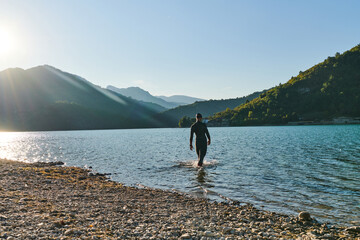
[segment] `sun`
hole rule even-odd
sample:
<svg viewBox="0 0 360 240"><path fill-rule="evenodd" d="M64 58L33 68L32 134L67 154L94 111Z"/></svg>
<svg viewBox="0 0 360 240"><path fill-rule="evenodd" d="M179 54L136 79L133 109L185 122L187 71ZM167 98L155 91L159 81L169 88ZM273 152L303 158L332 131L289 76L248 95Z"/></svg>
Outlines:
<svg viewBox="0 0 360 240"><path fill-rule="evenodd" d="M0 26L0 56L11 54L15 49L15 39L14 37L9 30L5 29Z"/></svg>

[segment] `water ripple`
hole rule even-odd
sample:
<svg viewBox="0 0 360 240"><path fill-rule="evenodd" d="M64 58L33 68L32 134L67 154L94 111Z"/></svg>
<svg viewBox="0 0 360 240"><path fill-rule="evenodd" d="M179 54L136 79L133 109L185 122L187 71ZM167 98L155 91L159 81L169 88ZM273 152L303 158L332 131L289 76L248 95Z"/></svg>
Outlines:
<svg viewBox="0 0 360 240"><path fill-rule="evenodd" d="M112 179L130 185L142 184L146 186L167 189L174 189L196 195L219 200L226 198L252 203L268 210L294 214L300 211L309 211L320 220L345 224L360 224L360 126L318 126L211 128L212 142L208 149L206 168L197 169L195 152L188 149L189 133L188 129L151 129L55 132L0 133L0 158L5 158L30 162L43 161L65 161L67 165L82 166L91 166L98 172L113 173Z"/></svg>

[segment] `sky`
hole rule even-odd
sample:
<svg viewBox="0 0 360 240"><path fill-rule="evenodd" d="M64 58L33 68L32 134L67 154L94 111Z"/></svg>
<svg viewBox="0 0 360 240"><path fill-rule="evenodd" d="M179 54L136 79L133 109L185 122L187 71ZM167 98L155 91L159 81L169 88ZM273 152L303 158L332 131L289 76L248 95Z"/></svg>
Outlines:
<svg viewBox="0 0 360 240"><path fill-rule="evenodd" d="M121 88L136 86L148 91L153 95L185 95L206 99L224 99L240 97L287 82L290 78L331 56L348 50L360 43L360 1L355 0L170 0L23 0L0 0L0 71L10 68L19 67L25 69L46 64L80 76L97 85L104 87L111 85Z"/></svg>

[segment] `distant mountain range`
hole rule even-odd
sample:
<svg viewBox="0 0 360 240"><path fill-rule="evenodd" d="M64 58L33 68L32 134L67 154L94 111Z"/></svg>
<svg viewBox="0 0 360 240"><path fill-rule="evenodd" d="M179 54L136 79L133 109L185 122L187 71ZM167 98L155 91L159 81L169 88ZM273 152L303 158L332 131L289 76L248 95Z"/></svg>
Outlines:
<svg viewBox="0 0 360 240"><path fill-rule="evenodd" d="M344 54L336 53L334 57L329 57L324 61L303 72L300 72L298 76L292 78L286 83L273 88L251 101L237 107L233 110L224 111L216 114L211 117L211 125L215 126L224 125L236 126L251 125L268 125L285 124L292 122L291 124L295 124L324 123L331 122L334 118L345 117L351 122L359 122L360 116L360 44L350 50L343 53Z"/></svg>
<svg viewBox="0 0 360 240"><path fill-rule="evenodd" d="M222 100L201 101L202 99L179 95L168 97L156 97L144 90L136 87L121 89L111 86L104 89L93 84L80 76L62 71L49 65L44 65L25 70L18 68L8 69L0 72L0 130L17 131L62 130L96 129L131 128L158 127L176 127L180 118L184 116L192 116L199 111L208 116L227 108L231 108L255 97L261 93L256 93L245 98ZM182 106L178 106L187 103L193 104ZM167 111L170 107L175 109Z"/></svg>
<svg viewBox="0 0 360 240"><path fill-rule="evenodd" d="M168 97L162 96L157 97L150 94L149 92L142 89L138 87L120 88L119 88L109 85L107 89L128 97L141 101L146 102L154 103L163 107L167 109L169 109L182 105L190 104L195 102L198 101L202 101L203 99L196 98L185 96L180 95L172 96Z"/></svg>
<svg viewBox="0 0 360 240"><path fill-rule="evenodd" d="M191 104L198 101L207 101L204 99L196 98L183 95L174 95L169 97L165 96L157 96L157 97L162 99L168 102L171 102L179 104L178 106L182 105L186 105Z"/></svg>
<svg viewBox="0 0 360 240"><path fill-rule="evenodd" d="M24 70L19 68L8 69L4 71L0 72L0 130L14 130L18 131L37 130L63 130L86 129L129 128L150 127L161 126L154 121L153 117L158 111L159 106L154 104L141 102L99 87L76 75L68 73L47 65Z"/></svg>

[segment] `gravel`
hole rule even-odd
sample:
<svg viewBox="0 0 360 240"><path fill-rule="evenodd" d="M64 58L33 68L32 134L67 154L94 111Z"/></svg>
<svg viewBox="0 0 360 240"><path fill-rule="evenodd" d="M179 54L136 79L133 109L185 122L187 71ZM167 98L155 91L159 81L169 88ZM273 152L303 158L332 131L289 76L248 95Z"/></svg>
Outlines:
<svg viewBox="0 0 360 240"><path fill-rule="evenodd" d="M216 202L201 198L195 198L185 194L157 189L128 187L120 183L110 181L104 174L94 174L85 169L74 167L63 167L58 163L47 163L30 164L14 161L0 160L0 239L115 239L250 239L294 239L298 240L323 239L360 239L359 226L345 227L322 224L311 218L310 213L301 212L300 216L290 216L256 209L250 204L245 204L226 202Z"/></svg>

